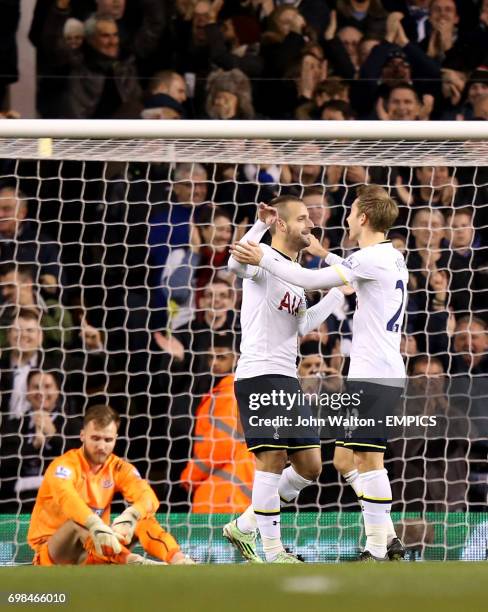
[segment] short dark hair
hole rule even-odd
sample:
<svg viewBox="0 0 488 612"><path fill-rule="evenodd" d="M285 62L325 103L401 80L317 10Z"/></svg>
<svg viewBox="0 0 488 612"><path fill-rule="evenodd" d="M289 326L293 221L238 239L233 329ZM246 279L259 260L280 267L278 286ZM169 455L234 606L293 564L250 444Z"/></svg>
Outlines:
<svg viewBox="0 0 488 612"><path fill-rule="evenodd" d="M339 112L343 115L345 120L355 119L354 113L349 103L348 103L343 100L333 99L324 103L320 108L318 114L320 118L325 110L330 110Z"/></svg>
<svg viewBox="0 0 488 612"><path fill-rule="evenodd" d="M23 263L8 262L0 267L0 274L4 275L8 274L12 272L16 272L19 276L32 278L33 282L36 276L36 274L34 269L31 265Z"/></svg>
<svg viewBox="0 0 488 612"><path fill-rule="evenodd" d="M315 195L322 197L326 200L326 186L313 185L312 186L308 186L304 187L302 195L302 198Z"/></svg>
<svg viewBox="0 0 488 612"><path fill-rule="evenodd" d="M120 423L120 416L116 411L109 406L100 404L101 405L94 405L89 408L85 414L83 421L83 427L87 426L89 422L93 421L98 428L104 428L110 425L113 422L118 430Z"/></svg>
<svg viewBox="0 0 488 612"><path fill-rule="evenodd" d="M34 376L41 375L50 375L55 381L58 389L61 389L61 377L59 371L47 370L43 370L36 368L29 370L26 382L27 387L29 387L31 381Z"/></svg>
<svg viewBox="0 0 488 612"><path fill-rule="evenodd" d="M389 91L388 94L387 98L389 99L393 91L399 89L405 89L409 90L413 92L415 96L417 101L420 103L420 98L418 93L414 86L407 82L401 82L392 86Z"/></svg>
<svg viewBox="0 0 488 612"><path fill-rule="evenodd" d="M417 365L426 363L424 364L430 365L431 363L435 363L441 366L443 372L445 373L445 368L443 363L441 359L437 357L425 354L421 354L414 357L409 361L409 365L408 367L410 375L414 374L415 369Z"/></svg>
<svg viewBox="0 0 488 612"><path fill-rule="evenodd" d="M212 344L213 348L225 348L229 349L235 353L235 336L231 333L225 332L223 333L217 333L213 334L212 339Z"/></svg>
<svg viewBox="0 0 488 612"><path fill-rule="evenodd" d="M19 308L12 319L21 318L27 320L34 320L40 324L41 316L40 311L33 307L31 308Z"/></svg>
<svg viewBox="0 0 488 612"><path fill-rule="evenodd" d="M221 217L225 217L229 222L233 222L231 216L226 210L216 206L205 205L199 213L198 222L199 220L199 225L212 225L216 218Z"/></svg>
<svg viewBox="0 0 488 612"><path fill-rule="evenodd" d="M464 315L458 319L456 323L456 327L457 327L461 324L465 323L469 325L472 323L475 323L479 325L485 331L487 331L488 327L488 326L487 322L483 319L479 317L471 315Z"/></svg>
<svg viewBox="0 0 488 612"><path fill-rule="evenodd" d="M322 357L326 352L326 348L323 344L318 341L312 340L308 340L308 341L301 343L299 348L300 356L301 358L313 355L319 355Z"/></svg>
<svg viewBox="0 0 488 612"><path fill-rule="evenodd" d="M446 217L449 219L455 216L462 215L466 215L470 217L472 219L474 215L474 210L470 207L466 206L461 208L449 209L446 213Z"/></svg>
<svg viewBox="0 0 488 612"><path fill-rule="evenodd" d="M274 198L269 202L269 206L278 209L278 216L282 219L286 221L287 217L287 206L289 202L298 203L303 204L303 200L299 197L294 195L288 194L284 194L286 195L281 195ZM275 224L270 226L270 233L274 234L276 228Z"/></svg>

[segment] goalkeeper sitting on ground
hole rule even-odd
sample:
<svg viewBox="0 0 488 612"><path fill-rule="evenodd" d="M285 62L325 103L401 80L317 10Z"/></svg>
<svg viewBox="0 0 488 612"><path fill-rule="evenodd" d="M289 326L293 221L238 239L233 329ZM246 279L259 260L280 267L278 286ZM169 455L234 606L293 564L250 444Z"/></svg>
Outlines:
<svg viewBox="0 0 488 612"><path fill-rule="evenodd" d="M159 502L151 487L131 464L113 454L120 418L110 406L99 405L92 407L87 411L80 436L82 443L81 448L68 451L53 461L47 469L36 499L28 532L28 542L35 552L33 565L82 564L155 564L161 562L175 564L194 563L184 555L175 539L160 526L154 515L159 506ZM120 492L131 505L110 524L110 507L115 492ZM161 561L155 562L130 552L130 547L137 539L147 553Z"/></svg>

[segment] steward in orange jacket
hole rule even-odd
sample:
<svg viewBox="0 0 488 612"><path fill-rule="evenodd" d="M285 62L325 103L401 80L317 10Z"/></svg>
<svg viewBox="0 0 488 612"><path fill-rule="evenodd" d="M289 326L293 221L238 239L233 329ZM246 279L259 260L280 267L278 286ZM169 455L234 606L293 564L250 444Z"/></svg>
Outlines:
<svg viewBox="0 0 488 612"><path fill-rule="evenodd" d="M240 513L250 505L255 466L254 457L247 449L242 433L234 391L234 375L227 375L203 398L196 411L196 423L194 433L193 458L189 461L181 475L184 487L191 488L193 495L193 503L192 512L197 513Z"/></svg>

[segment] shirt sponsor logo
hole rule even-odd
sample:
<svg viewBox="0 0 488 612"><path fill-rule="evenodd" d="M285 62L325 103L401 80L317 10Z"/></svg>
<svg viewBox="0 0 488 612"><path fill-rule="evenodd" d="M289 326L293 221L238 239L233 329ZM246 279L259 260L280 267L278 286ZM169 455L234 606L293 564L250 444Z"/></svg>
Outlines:
<svg viewBox="0 0 488 612"><path fill-rule="evenodd" d="M58 466L55 472L55 476L62 479L69 479L71 475L71 470L67 468L62 466Z"/></svg>
<svg viewBox="0 0 488 612"><path fill-rule="evenodd" d="M286 292L282 298L278 310L284 310L293 315L297 316L301 303L301 298L295 295L290 296L290 292Z"/></svg>
<svg viewBox="0 0 488 612"><path fill-rule="evenodd" d="M348 269L353 269L359 266L359 262L352 256L349 257L343 261L343 265L346 267L350 268Z"/></svg>

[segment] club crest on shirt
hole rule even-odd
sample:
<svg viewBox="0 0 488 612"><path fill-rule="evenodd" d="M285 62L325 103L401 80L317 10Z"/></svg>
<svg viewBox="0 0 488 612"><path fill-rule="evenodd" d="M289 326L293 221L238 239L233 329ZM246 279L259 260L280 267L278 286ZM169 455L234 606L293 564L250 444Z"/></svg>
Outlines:
<svg viewBox="0 0 488 612"><path fill-rule="evenodd" d="M62 479L69 479L71 475L71 470L67 468L62 466L58 466L55 472L55 476Z"/></svg>
<svg viewBox="0 0 488 612"><path fill-rule="evenodd" d="M101 487L104 488L110 488L114 486L114 482L113 481L109 479L106 479L101 482Z"/></svg>
<svg viewBox="0 0 488 612"><path fill-rule="evenodd" d="M295 295L291 296L289 291L287 291L282 298L279 305L278 310L284 310L293 315L296 316L298 313L301 302L301 298Z"/></svg>

